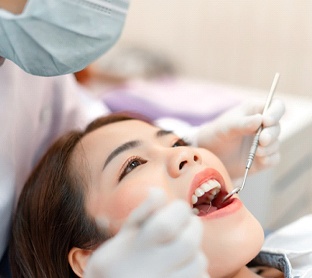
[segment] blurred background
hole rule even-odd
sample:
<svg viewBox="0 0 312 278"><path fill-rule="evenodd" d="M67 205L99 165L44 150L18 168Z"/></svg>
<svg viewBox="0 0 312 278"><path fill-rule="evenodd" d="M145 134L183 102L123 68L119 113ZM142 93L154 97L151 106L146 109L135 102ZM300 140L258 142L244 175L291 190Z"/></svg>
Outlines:
<svg viewBox="0 0 312 278"><path fill-rule="evenodd" d="M134 46L139 47L162 54L172 62L179 74L193 78L200 78L228 84L264 89L268 89L275 72L280 72L281 78L278 89L286 93L301 95L311 95L312 81L312 1L308 0L295 1L291 0L238 0L234 1L226 0L156 0L132 0L125 28L119 42L104 59L110 59L116 52L120 53L121 49Z"/></svg>

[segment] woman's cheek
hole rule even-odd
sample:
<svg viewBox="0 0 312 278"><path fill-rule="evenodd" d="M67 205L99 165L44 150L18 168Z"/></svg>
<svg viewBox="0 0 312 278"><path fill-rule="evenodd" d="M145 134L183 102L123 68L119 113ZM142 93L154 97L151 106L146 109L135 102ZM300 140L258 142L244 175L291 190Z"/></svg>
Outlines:
<svg viewBox="0 0 312 278"><path fill-rule="evenodd" d="M129 183L125 186L121 187L114 192L110 201L112 210L111 211L112 215L117 219L124 219L136 208L148 197L148 191L149 187L146 184L142 185L138 182L134 184Z"/></svg>
<svg viewBox="0 0 312 278"><path fill-rule="evenodd" d="M164 191L168 198L168 202L171 199L170 196L173 192L169 192L167 184L169 184L167 180L159 174L157 177L151 175L151 173L146 174L141 173L140 177L137 175L127 179L112 193L112 197L110 200L111 205L109 207L114 208L111 212L115 219L125 220L128 215L135 209L141 205L149 196L150 189L154 188L158 188Z"/></svg>

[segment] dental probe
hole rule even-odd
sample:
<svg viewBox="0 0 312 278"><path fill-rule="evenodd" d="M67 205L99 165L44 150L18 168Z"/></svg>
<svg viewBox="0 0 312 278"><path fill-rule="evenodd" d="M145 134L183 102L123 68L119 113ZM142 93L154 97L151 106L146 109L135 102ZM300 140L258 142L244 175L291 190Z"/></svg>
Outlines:
<svg viewBox="0 0 312 278"><path fill-rule="evenodd" d="M241 191L244 188L248 172L253 162L257 148L259 144L259 140L260 134L263 129L263 125L261 125L258 129L256 134L253 140L252 145L250 149L246 165L244 178L243 179L242 185L235 188L229 193L224 197L222 202L224 202L234 195ZM279 77L279 73L276 73L272 83L270 91L266 101L264 109L262 115L265 114L271 103L278 81Z"/></svg>

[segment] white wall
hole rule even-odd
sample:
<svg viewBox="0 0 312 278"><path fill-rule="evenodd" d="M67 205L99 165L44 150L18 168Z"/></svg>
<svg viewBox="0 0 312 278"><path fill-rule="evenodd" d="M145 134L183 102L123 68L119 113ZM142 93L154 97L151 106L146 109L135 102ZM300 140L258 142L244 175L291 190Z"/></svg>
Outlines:
<svg viewBox="0 0 312 278"><path fill-rule="evenodd" d="M281 76L278 89L287 93L311 95L312 81L312 0L230 0L226 1L218 0L132 0L126 26L120 41L119 45L132 43L139 44L158 50L164 51L172 57L185 75L220 82L243 86L253 87L267 90L270 86L275 72L280 72Z"/></svg>

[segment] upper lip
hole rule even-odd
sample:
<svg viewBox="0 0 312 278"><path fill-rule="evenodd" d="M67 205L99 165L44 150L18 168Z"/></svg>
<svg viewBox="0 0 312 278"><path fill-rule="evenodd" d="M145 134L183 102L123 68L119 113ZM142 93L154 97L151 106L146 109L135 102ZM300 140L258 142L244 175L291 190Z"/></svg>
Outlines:
<svg viewBox="0 0 312 278"><path fill-rule="evenodd" d="M209 180L213 179L218 181L221 186L220 193L218 194L218 198L219 200L219 196L225 196L227 193L224 180L222 176L216 169L211 168L207 168L202 171L196 174L192 181L190 188L189 195L189 204L190 202L192 208L192 203L191 199L196 189Z"/></svg>

